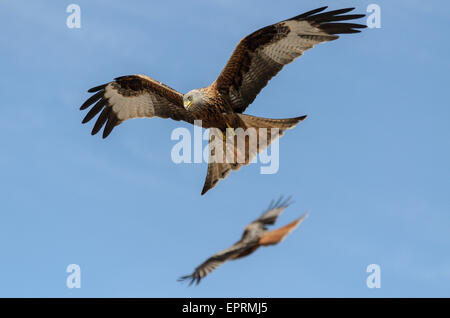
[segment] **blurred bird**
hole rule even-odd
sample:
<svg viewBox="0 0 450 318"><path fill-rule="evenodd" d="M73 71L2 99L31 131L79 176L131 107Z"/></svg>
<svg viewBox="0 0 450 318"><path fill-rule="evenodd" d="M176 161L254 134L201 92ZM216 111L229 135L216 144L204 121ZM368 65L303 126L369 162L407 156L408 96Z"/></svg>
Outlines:
<svg viewBox="0 0 450 318"><path fill-rule="evenodd" d="M275 223L279 215L291 204L290 197L285 200L281 196L276 202L273 200L265 212L257 219L245 227L242 237L239 241L229 248L221 251L217 253L198 266L192 274L181 277L178 281L190 280L189 286L193 283L199 284L200 280L224 263L229 260L234 260L249 255L262 246L274 245L279 243L289 234L306 218L307 214L303 215L294 221L280 228L270 231L265 227Z"/></svg>

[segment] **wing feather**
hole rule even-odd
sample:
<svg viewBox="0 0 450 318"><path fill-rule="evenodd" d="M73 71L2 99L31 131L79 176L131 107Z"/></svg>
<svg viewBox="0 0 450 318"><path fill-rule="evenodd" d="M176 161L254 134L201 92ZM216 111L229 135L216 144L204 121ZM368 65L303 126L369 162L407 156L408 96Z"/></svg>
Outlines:
<svg viewBox="0 0 450 318"><path fill-rule="evenodd" d="M97 92L97 93L93 95L84 102L80 108L80 110L84 110L85 109L102 98L103 94L103 92ZM91 92L90 90L87 92Z"/></svg>
<svg viewBox="0 0 450 318"><path fill-rule="evenodd" d="M109 114L111 111L111 107L105 107L97 119L93 128L91 134L94 135L99 131L106 122L109 116Z"/></svg>
<svg viewBox="0 0 450 318"><path fill-rule="evenodd" d="M82 121L83 124L88 122L100 113L96 121L92 130L92 135L96 135L104 125L103 138L106 138L110 134L114 127L128 119L143 117L150 118L156 116L163 118L170 118L176 120L181 120L192 123L193 121L191 114L183 107L183 95L169 87L144 75L131 75L119 77L109 83L97 86L87 91L95 94L88 98L79 109L83 110L94 104Z"/></svg>
<svg viewBox="0 0 450 318"><path fill-rule="evenodd" d="M106 104L106 99L102 98L89 110L89 111L82 121L83 124L88 122L100 112Z"/></svg>
<svg viewBox="0 0 450 318"><path fill-rule="evenodd" d="M277 201L273 200L271 202L269 206L258 219L252 222L255 223L261 223L263 226L268 225L273 225L276 221L279 216L289 205L293 203L290 196L286 198L282 196L280 196Z"/></svg>
<svg viewBox="0 0 450 318"><path fill-rule="evenodd" d="M253 246L248 242L239 241L231 247L221 251L209 258L195 269L193 273L189 275L183 276L178 281L190 280L189 286L195 282L197 285L200 281L200 280L213 271L219 266L229 260L233 259L237 257L245 251Z"/></svg>
<svg viewBox="0 0 450 318"><path fill-rule="evenodd" d="M322 12L328 7L323 7L302 14L292 18L263 28L247 36L240 41L215 83L220 93L228 97L235 112L241 113L252 103L263 87L267 85L268 81L280 71L284 65L288 64L308 50L320 43L337 39L337 34L354 33L361 32L357 29L365 28L366 25L350 23L333 23L339 21L344 21L362 18L364 14L341 15L353 11L354 7L326 12Z"/></svg>

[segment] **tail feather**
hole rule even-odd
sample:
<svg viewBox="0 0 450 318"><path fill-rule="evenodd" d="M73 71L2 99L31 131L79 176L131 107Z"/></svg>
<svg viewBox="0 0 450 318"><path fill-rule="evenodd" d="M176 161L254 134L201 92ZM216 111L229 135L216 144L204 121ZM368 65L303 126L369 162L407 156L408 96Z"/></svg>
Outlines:
<svg viewBox="0 0 450 318"><path fill-rule="evenodd" d="M217 146L212 146L212 141L219 136L219 140L222 133L219 129L210 128L210 153L206 179L202 191L202 195L215 186L220 179L225 179L232 170L237 170L243 165L248 165L256 156L259 153L265 149L275 140L284 134L284 130L294 128L298 123L307 117L303 116L293 118L279 119L264 118L241 114L232 114L231 116L237 115L244 129L253 128L257 134L255 139L250 138L246 139L244 147L240 146L236 135L230 137L227 133L227 139L223 143L223 157L229 159L227 153L231 155L232 160L222 160L218 163L216 155ZM235 118L230 118L230 122L235 122ZM266 130L261 131L262 128ZM271 128L278 128L274 130Z"/></svg>
<svg viewBox="0 0 450 318"><path fill-rule="evenodd" d="M304 214L299 218L288 224L280 228L271 231L267 231L262 234L259 240L259 245L264 246L277 244L284 240L291 232L297 228L302 221L306 218L308 214Z"/></svg>
<svg viewBox="0 0 450 318"><path fill-rule="evenodd" d="M294 127L301 121L302 121L308 117L306 115L292 118L282 119L277 119L265 118L242 114L238 114L239 118L245 123L247 127L260 128L278 128L283 130L290 129Z"/></svg>

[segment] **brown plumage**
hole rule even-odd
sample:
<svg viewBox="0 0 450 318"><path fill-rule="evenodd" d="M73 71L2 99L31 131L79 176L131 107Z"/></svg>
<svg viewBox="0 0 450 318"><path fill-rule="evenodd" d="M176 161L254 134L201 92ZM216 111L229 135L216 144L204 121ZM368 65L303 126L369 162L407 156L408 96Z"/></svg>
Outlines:
<svg viewBox="0 0 450 318"><path fill-rule="evenodd" d="M93 135L99 132L103 126L103 138L107 137L115 127L128 119L140 117L159 117L180 120L193 124L195 120L201 120L201 126L205 128L216 128L224 134L227 127L247 129L251 127L258 131L262 128L272 128L280 130L267 138L269 143L283 134L284 130L292 128L307 116L284 119L270 119L250 116L242 114L272 77L276 75L284 66L317 44L337 39L337 34L356 33L366 25L340 22L362 18L363 14L344 14L354 10L352 8L323 12L328 7L322 7L263 28L247 36L240 41L226 65L218 77L210 86L193 90L184 95L161 83L144 75L132 75L119 77L109 83L92 88L88 91L94 94L79 108L83 110L92 107L81 122L86 123L99 114L92 130ZM202 194L216 185L219 180L225 178L232 169L236 170L250 162L246 160L244 163L230 163L210 162ZM228 148L225 144L223 148L231 153L243 152L249 149L236 149L236 145ZM249 153L244 156L251 159L266 146L257 146L257 153Z"/></svg>
<svg viewBox="0 0 450 318"><path fill-rule="evenodd" d="M192 274L181 277L179 281L190 280L190 284L195 283L199 284L200 280L224 263L229 260L233 260L247 256L256 251L259 247L278 244L302 222L307 215L306 214L286 225L270 232L266 227L274 224L279 216L290 203L290 197L285 200L281 197L277 202L272 201L268 209L257 219L247 225L240 240L229 248L217 253L198 266Z"/></svg>

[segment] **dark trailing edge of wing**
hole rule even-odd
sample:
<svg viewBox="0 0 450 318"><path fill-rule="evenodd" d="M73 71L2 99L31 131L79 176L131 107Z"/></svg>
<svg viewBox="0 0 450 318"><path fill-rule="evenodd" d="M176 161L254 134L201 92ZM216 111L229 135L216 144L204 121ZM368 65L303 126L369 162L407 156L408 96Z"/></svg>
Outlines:
<svg viewBox="0 0 450 318"><path fill-rule="evenodd" d="M358 29L366 28L367 26L362 24L348 23L333 23L336 22L357 19L361 18L365 16L364 14L357 14L341 15L356 9L354 8L348 8L337 10L320 13L321 12L328 8L326 6L301 14L288 20L294 20L299 21L303 20L311 23L315 26L328 33L329 34L340 34L357 33L362 32Z"/></svg>

